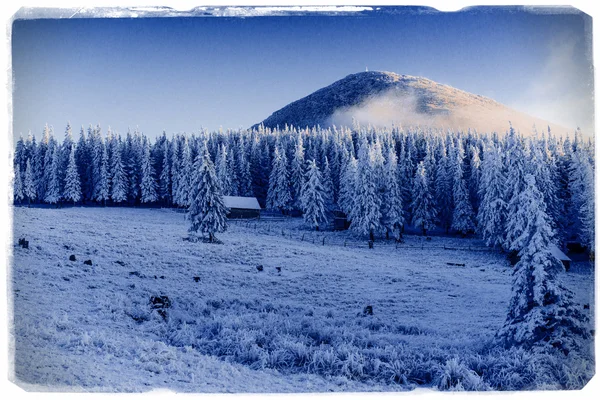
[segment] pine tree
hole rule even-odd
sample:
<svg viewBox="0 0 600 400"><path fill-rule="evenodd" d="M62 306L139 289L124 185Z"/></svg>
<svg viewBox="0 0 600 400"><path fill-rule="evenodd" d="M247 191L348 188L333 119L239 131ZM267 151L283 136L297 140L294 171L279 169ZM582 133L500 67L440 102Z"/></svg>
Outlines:
<svg viewBox="0 0 600 400"><path fill-rule="evenodd" d="M143 150L141 164L141 173L142 175L140 188L141 192L141 203L149 203L154 202L158 200L156 189L156 183L154 177L154 171L150 154L150 149L148 141L144 137L143 146Z"/></svg>
<svg viewBox="0 0 600 400"><path fill-rule="evenodd" d="M267 194L267 208L273 210L288 211L291 207L291 198L289 177L287 169L287 158L284 151L282 151L277 147L275 147L272 168L269 178L269 186Z"/></svg>
<svg viewBox="0 0 600 400"><path fill-rule="evenodd" d="M60 184L60 171L59 173L60 165L59 152L57 146L52 146L55 148L50 148L47 154L51 154L51 161L48 167L49 173L47 174L48 178L47 191L46 189L44 201L50 204L54 204L58 203L61 199Z"/></svg>
<svg viewBox="0 0 600 400"><path fill-rule="evenodd" d="M219 148L215 162L217 178L219 182L222 191L224 195L229 196L233 195L232 190L233 185L231 172L229 168L227 147L222 143Z"/></svg>
<svg viewBox="0 0 600 400"><path fill-rule="evenodd" d="M500 150L492 143L486 147L482 164L482 174L480 182L479 194L481 198L481 201L477 217L478 221L478 230L482 237L486 242L488 246L499 246L503 247L505 239L505 229L507 210L507 205L503 198L506 191L506 180L503 171Z"/></svg>
<svg viewBox="0 0 600 400"><path fill-rule="evenodd" d="M584 325L587 319L571 303L572 294L557 282L556 275L563 267L550 251L552 233L542 194L538 189L533 175L528 174L524 177L525 189L517 195L519 207L514 220L508 223L520 225L518 239L512 241L510 249L518 251L520 259L515 267L512 293L507 320L497 336L507 347L520 346L528 349L535 348L544 352L558 350L565 354L581 348L580 340L591 336Z"/></svg>
<svg viewBox="0 0 600 400"><path fill-rule="evenodd" d="M252 175L250 169L250 164L248 160L248 156L246 153L247 149L245 145L245 140L243 134L239 139L237 147L237 160L236 165L238 169L239 185L239 195L249 197L253 196L252 187Z"/></svg>
<svg viewBox="0 0 600 400"><path fill-rule="evenodd" d="M429 183L427 180L427 172L423 161L419 162L415 176L413 189L414 197L412 204L412 222L413 226L421 228L424 236L426 235L428 230L433 229L435 225L436 211L433 205L433 199L429 187Z"/></svg>
<svg viewBox="0 0 600 400"><path fill-rule="evenodd" d="M13 183L13 195L14 201L19 203L25 198L23 184L21 177L20 167L20 163L15 163Z"/></svg>
<svg viewBox="0 0 600 400"><path fill-rule="evenodd" d="M191 151L188 140L184 136L184 140L182 144L182 160L179 171L178 184L179 195L177 200L177 204L184 207L189 206L194 198L193 195L192 180L193 168Z"/></svg>
<svg viewBox="0 0 600 400"><path fill-rule="evenodd" d="M334 198L334 191L331 168L329 162L328 157L325 157L323 164L322 181L323 191L324 189L323 196L325 203L325 209L328 211L332 211L335 209Z"/></svg>
<svg viewBox="0 0 600 400"><path fill-rule="evenodd" d="M448 232L451 226L453 211L453 197L452 193L453 181L451 174L451 170L450 159L447 154L446 147L442 145L441 150L441 156L438 162L435 185L435 202L436 208L440 210L438 217L440 225Z"/></svg>
<svg viewBox="0 0 600 400"><path fill-rule="evenodd" d="M99 157L100 157L98 173L99 175L96 184L96 196L95 200L105 205L107 200L109 200L110 196L110 177L108 167L108 154L107 149L104 143L100 142L98 146Z"/></svg>
<svg viewBox="0 0 600 400"><path fill-rule="evenodd" d="M479 146L471 146L470 171L469 185L469 193L474 212L477 214L479 207L480 200L478 191L480 186L481 174L481 165L480 150Z"/></svg>
<svg viewBox="0 0 600 400"><path fill-rule="evenodd" d="M65 176L63 198L67 201L72 201L75 205L81 198L81 188L80 179L76 163L75 152L75 147L71 145L71 150L69 156L68 163Z"/></svg>
<svg viewBox="0 0 600 400"><path fill-rule="evenodd" d="M354 207L354 203L356 190L356 182L358 163L352 154L347 154L345 158L343 170L340 180L339 205L342 210L349 218Z"/></svg>
<svg viewBox="0 0 600 400"><path fill-rule="evenodd" d="M298 133L291 165L291 174L290 179L292 184L292 188L291 192L293 200L294 207L298 209L302 208L302 189L304 185L305 169L304 147L302 134Z"/></svg>
<svg viewBox="0 0 600 400"><path fill-rule="evenodd" d="M388 150L384 171L385 187L385 196L383 200L382 217L382 222L386 229L386 236L389 236L389 233L401 228L404 224L402 197L401 189L398 183L398 176L399 174L396 153L393 147L390 146Z"/></svg>
<svg viewBox="0 0 600 400"><path fill-rule="evenodd" d="M88 194L90 191L89 187L91 183L89 175L87 174L88 168L91 164L89 153L88 146L83 125L80 130L80 135L79 139L77 143L75 155L76 162L78 169L78 173L81 181L82 201L90 198Z"/></svg>
<svg viewBox="0 0 600 400"><path fill-rule="evenodd" d="M168 140L165 140L163 146L163 156L161 173L159 178L160 182L160 197L166 204L170 204L171 194L171 173L169 151L170 146Z"/></svg>
<svg viewBox="0 0 600 400"><path fill-rule="evenodd" d="M115 141L112 153L113 157L112 158L111 173L112 171L111 184L112 182L110 196L113 203L120 203L127 201L128 185L128 178L123 164L122 157L121 144L119 141Z"/></svg>
<svg viewBox="0 0 600 400"><path fill-rule="evenodd" d="M362 235L369 235L369 239L373 242L375 233L380 232L383 228L381 224L381 199L378 194L377 189L377 180L374 171L374 154L364 137L359 150L359 156L355 185L355 197L353 207L350 214L352 222L350 228Z"/></svg>
<svg viewBox="0 0 600 400"><path fill-rule="evenodd" d="M227 154L226 161L229 178L228 177L229 185L228 194L231 196L240 196L240 181L237 173L238 169L236 163L236 159L234 149L233 142L231 142L230 150L226 152ZM224 189L223 194L227 195Z"/></svg>
<svg viewBox="0 0 600 400"><path fill-rule="evenodd" d="M199 231L203 233L208 233L210 242L213 242L215 238L214 234L225 231L227 227L227 222L226 217L227 209L224 203L223 197L211 158L205 143L202 153L197 156L194 165L194 170L198 176L192 180L196 183L192 189L193 195L193 200L188 209L188 218L191 224L189 230L190 233L195 233Z"/></svg>
<svg viewBox="0 0 600 400"><path fill-rule="evenodd" d="M25 196L28 200L29 206L31 203L36 197L36 190L34 180L33 173L31 165L29 158L26 163L25 175L24 180L23 187L23 191Z"/></svg>
<svg viewBox="0 0 600 400"><path fill-rule="evenodd" d="M573 199L576 208L577 214L572 216L580 219L580 221L578 233L582 243L589 247L593 252L595 243L594 238L595 232L594 227L595 223L594 200L594 174L593 167L590 163L586 154L581 150L575 153L573 160L575 164L574 172L575 172L572 186L574 190Z"/></svg>
<svg viewBox="0 0 600 400"><path fill-rule="evenodd" d="M301 201L304 220L307 224L313 227L318 231L320 225L327 223L325 195L325 189L322 184L322 176L314 160L310 160L308 165L305 182L301 192L302 196Z"/></svg>
<svg viewBox="0 0 600 400"><path fill-rule="evenodd" d="M72 135L72 129L69 121L66 126L65 133L62 145L60 147L60 166L59 170L60 174L59 178L60 184L60 189L63 193L65 184L66 172L69 163L69 159L71 151L74 145Z"/></svg>
<svg viewBox="0 0 600 400"><path fill-rule="evenodd" d="M465 235L469 232L475 230L474 218L474 214L463 174L464 150L463 152L461 141L457 148L457 155L455 159L454 172L454 184L453 193L454 207L451 228Z"/></svg>

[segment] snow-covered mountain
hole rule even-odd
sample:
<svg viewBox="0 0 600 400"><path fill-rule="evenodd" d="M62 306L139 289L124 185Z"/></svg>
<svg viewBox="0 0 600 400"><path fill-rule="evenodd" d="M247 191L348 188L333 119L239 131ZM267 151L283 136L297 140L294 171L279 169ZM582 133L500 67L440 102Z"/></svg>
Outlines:
<svg viewBox="0 0 600 400"><path fill-rule="evenodd" d="M283 127L287 125L303 128L318 125L324 127L334 125L352 126L353 119L364 125L370 124L374 126L415 126L441 128L464 129L470 128L483 132L495 131L501 133L508 131L509 120L515 128L525 134L532 133L534 124L540 132L550 126L554 133L561 134L571 130L512 109L489 98L463 91L425 78L386 72L371 71L352 74L338 81L288 105L275 112L261 123L268 127Z"/></svg>

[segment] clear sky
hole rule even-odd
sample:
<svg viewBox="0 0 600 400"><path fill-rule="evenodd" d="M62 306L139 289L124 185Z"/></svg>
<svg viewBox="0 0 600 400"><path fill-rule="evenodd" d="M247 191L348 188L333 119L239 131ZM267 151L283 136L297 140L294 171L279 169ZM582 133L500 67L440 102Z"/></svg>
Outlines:
<svg viewBox="0 0 600 400"><path fill-rule="evenodd" d="M591 19L582 13L533 13L515 9L486 8L454 13L420 13L413 9L397 9L386 12L369 12L351 16L285 16L234 18L223 17L107 19L43 19L14 21L12 34L13 92L13 125L15 137L30 130L39 138L45 122L52 125L58 138L62 138L66 122L70 121L77 135L79 126L99 123L105 131L108 126L122 133L137 126L151 138L161 133L192 132L202 127L210 129L247 127L262 120L281 107L350 74L370 69L421 76L477 94L487 96L514 108L568 127L580 126L591 133L593 121L593 89Z"/></svg>

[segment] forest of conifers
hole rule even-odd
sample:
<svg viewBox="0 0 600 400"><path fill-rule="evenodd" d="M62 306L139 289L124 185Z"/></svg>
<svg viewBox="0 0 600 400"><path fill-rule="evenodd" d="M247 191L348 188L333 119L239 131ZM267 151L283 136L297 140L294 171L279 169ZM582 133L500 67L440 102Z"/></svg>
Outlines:
<svg viewBox="0 0 600 400"><path fill-rule="evenodd" d="M103 133L99 126L82 127L77 142L73 139L71 126L67 125L63 140L57 142L50 127L45 126L40 142L32 135L17 140L14 156L14 199L16 204L82 204L123 205L156 204L166 206L189 207L197 176L199 156L205 145L214 164L221 195L255 196L264 208L285 212L299 210L309 214L308 223L317 226L327 221L333 211L344 211L357 233L374 236L396 233L406 224L428 231L437 227L449 232L478 233L488 244L509 249L519 237L519 224L512 223L532 194L526 195L528 174L534 177L533 189L541 193L543 211L547 215L555 243L563 246L568 241L577 241L593 249L594 212L593 142L576 131L573 136L558 137L547 130L530 136L521 135L509 126L505 134L484 134L471 131L447 131L413 128L376 129L371 127L294 129L259 129L171 135L164 133L153 141L137 130L122 136L109 130Z"/></svg>

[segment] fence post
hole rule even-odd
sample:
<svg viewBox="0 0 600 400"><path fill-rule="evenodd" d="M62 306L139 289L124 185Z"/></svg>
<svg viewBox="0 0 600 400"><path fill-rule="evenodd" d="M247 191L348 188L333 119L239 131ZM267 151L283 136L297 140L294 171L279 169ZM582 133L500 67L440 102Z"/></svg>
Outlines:
<svg viewBox="0 0 600 400"><path fill-rule="evenodd" d="M323 247L325 244L325 236L323 236L322 243Z"/></svg>
<svg viewBox="0 0 600 400"><path fill-rule="evenodd" d="M347 243L346 239L345 241L344 239L344 247L346 247Z"/></svg>
<svg viewBox="0 0 600 400"><path fill-rule="evenodd" d="M303 232L301 239L301 241L304 241L304 235L305 235Z"/></svg>

